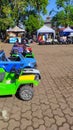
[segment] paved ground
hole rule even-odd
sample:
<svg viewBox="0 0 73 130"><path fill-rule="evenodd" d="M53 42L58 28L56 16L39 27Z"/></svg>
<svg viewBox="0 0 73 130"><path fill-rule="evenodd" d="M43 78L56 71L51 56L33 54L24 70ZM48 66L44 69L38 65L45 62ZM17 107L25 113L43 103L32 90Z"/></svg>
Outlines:
<svg viewBox="0 0 73 130"><path fill-rule="evenodd" d="M0 97L0 130L73 130L73 45L45 45L41 46L37 45L33 44L35 45L32 45L33 51L37 60L38 64L38 69L39 69L41 73L42 79L38 87L34 87L34 92L35 90L34 96L32 100L28 102L25 102L21 101L14 96L10 97L3 97L5 98ZM3 46L1 46L2 49L3 47L7 54L8 55L11 48L11 46L6 44L5 46L3 43Z"/></svg>

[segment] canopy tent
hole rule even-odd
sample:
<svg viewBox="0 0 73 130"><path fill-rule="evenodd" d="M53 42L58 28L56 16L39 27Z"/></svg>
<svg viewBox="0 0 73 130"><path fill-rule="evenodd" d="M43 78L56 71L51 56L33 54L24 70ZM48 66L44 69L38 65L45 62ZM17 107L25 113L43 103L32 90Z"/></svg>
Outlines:
<svg viewBox="0 0 73 130"><path fill-rule="evenodd" d="M73 33L70 33L69 37L73 37Z"/></svg>
<svg viewBox="0 0 73 130"><path fill-rule="evenodd" d="M63 32L69 32L69 33L73 32L73 28L72 30L70 27L68 27L64 29Z"/></svg>
<svg viewBox="0 0 73 130"><path fill-rule="evenodd" d="M20 28L17 26L13 27L15 28L11 28L6 31L8 32L25 32L25 30Z"/></svg>
<svg viewBox="0 0 73 130"><path fill-rule="evenodd" d="M48 27L45 25L43 26L39 29L37 31L37 35L40 33L53 33L55 38L55 30L51 29L53 28Z"/></svg>
<svg viewBox="0 0 73 130"><path fill-rule="evenodd" d="M13 27L15 28L10 28L7 30L6 30L9 38L7 39L9 39L9 43L15 43L18 38L19 42L21 42L21 38L22 36L25 32L25 30L20 28L17 26Z"/></svg>

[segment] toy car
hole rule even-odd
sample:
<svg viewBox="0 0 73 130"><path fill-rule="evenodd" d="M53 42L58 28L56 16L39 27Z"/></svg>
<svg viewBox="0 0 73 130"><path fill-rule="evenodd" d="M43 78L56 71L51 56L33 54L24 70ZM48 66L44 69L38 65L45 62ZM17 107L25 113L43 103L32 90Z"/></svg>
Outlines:
<svg viewBox="0 0 73 130"><path fill-rule="evenodd" d="M32 52L32 48L27 44L17 43L15 43L12 48L11 52L12 54L15 50L20 51L22 47L22 51L26 51L29 52L27 51Z"/></svg>
<svg viewBox="0 0 73 130"><path fill-rule="evenodd" d="M20 67L21 68L23 68L21 69L26 68L35 68L36 66L36 59L34 58L24 58L22 54L21 53L17 54L12 57L7 58L4 51L2 49L0 52L0 67L4 68L6 71L10 72L10 71L13 65L14 67L14 64L16 68L14 69L18 69L18 64ZM20 65L21 62L21 66Z"/></svg>
<svg viewBox="0 0 73 130"><path fill-rule="evenodd" d="M25 57L28 57L29 55L29 58L34 58L34 53L33 55L32 50L30 46L26 45L25 49L24 50L24 45L22 43L23 46L20 45L22 44L18 45L20 44L15 44L12 48L11 52L10 53L11 57L13 54L20 53Z"/></svg>
<svg viewBox="0 0 73 130"><path fill-rule="evenodd" d="M28 54L24 57L21 53L17 53L13 54L8 58L12 61L19 61L24 62L24 68L36 68L37 66L37 62L35 58L32 58L32 54Z"/></svg>
<svg viewBox="0 0 73 130"><path fill-rule="evenodd" d="M8 72L3 68L0 67L0 94L1 96L6 95L15 95L21 99L26 101L30 101L28 100L32 99L33 95L34 95L33 86L37 86L38 85L40 80L36 77L38 76L34 74L28 74L30 73L25 74L25 72L19 69L17 70L14 68L12 68L10 72Z"/></svg>

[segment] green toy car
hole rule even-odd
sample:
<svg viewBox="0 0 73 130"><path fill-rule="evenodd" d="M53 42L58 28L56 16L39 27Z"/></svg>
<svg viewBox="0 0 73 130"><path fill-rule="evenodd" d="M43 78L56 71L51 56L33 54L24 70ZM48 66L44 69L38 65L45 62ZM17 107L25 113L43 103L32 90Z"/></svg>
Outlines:
<svg viewBox="0 0 73 130"><path fill-rule="evenodd" d="M0 68L0 96L7 95L15 95L21 99L27 101L29 101L31 98L32 100L32 98L34 94L33 86L37 86L39 83L40 79L38 79L37 75L29 73L26 74L24 71L20 70L14 70L14 69L9 72L5 71L4 68Z"/></svg>

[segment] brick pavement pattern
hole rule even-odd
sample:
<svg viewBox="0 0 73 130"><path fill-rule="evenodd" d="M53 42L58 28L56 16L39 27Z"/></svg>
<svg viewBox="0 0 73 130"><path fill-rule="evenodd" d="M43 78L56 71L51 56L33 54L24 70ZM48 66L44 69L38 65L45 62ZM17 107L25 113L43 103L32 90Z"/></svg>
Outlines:
<svg viewBox="0 0 73 130"><path fill-rule="evenodd" d="M37 60L38 65L38 69L40 70L42 78L40 83L38 87L34 87L34 96L32 100L27 102L22 101L18 99L14 96L2 97L0 97L0 130L73 130L73 45L45 45L31 44L33 51ZM12 45L8 44L0 44L0 47L5 50L6 54L9 55L9 51L11 50Z"/></svg>

